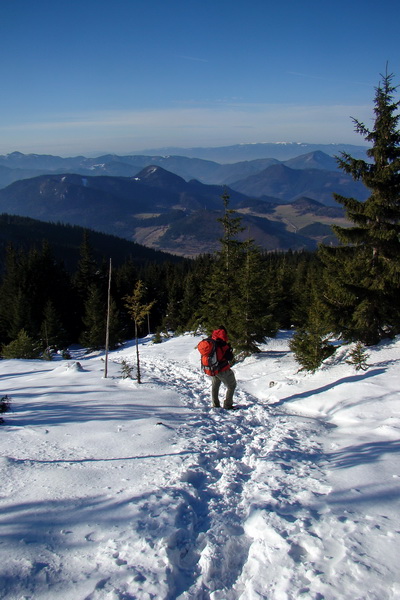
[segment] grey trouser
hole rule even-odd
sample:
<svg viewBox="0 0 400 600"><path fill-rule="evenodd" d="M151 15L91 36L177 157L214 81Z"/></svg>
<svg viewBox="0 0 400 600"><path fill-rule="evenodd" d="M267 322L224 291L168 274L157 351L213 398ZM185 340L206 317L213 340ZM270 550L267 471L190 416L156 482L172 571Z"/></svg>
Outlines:
<svg viewBox="0 0 400 600"><path fill-rule="evenodd" d="M233 403L233 397L234 391L236 387L236 379L233 371L230 369L212 376L212 405L219 408L220 404L218 394L222 382L226 388L226 395L224 403L224 408L228 408L232 407Z"/></svg>

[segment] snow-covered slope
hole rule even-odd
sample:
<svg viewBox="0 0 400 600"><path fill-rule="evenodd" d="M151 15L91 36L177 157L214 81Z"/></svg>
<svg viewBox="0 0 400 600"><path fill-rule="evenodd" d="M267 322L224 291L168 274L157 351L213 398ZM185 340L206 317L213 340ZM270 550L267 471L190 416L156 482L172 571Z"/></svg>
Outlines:
<svg viewBox="0 0 400 600"><path fill-rule="evenodd" d="M236 400L241 409L233 412L209 408L210 381L200 372L196 338L188 334L153 346L149 337L140 344L143 384L121 379L121 360L134 363L134 348L128 345L110 355L109 376L105 380L103 356L75 353L71 361L0 361L0 394L12 397L12 407L0 429L1 496L0 501L0 597L9 600L255 600L392 600L400 598L400 579L398 570L400 469L399 464L399 392L400 338L370 350L369 370L359 373L344 361L349 348L342 348L314 375L299 374L288 345L289 334L282 332L276 340L270 340L259 354L234 367L238 382Z"/></svg>

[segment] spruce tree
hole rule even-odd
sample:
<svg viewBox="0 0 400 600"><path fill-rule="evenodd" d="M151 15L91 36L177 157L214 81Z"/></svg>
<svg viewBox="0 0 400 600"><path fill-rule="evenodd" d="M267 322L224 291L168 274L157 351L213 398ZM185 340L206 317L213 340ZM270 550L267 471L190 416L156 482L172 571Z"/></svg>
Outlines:
<svg viewBox="0 0 400 600"><path fill-rule="evenodd" d="M122 379L130 379L132 378L132 374L133 368L124 358L121 362L121 375Z"/></svg>
<svg viewBox="0 0 400 600"><path fill-rule="evenodd" d="M168 297L168 301L162 325L166 331L171 330L173 331L180 330L182 326L182 316L181 312L183 292L181 283L178 277L173 278L169 278L169 281L167 285Z"/></svg>
<svg viewBox="0 0 400 600"><path fill-rule="evenodd" d="M202 280L200 281L196 273L192 272L187 275L185 280L181 308L181 315L183 328L186 330L192 330L195 326L196 316L199 306L199 300L201 296L201 286Z"/></svg>
<svg viewBox="0 0 400 600"><path fill-rule="evenodd" d="M353 365L356 371L362 370L365 371L369 368L367 361L370 355L367 353L362 343L361 342L357 342L351 351L349 355L349 359L347 360L347 364Z"/></svg>
<svg viewBox="0 0 400 600"><path fill-rule="evenodd" d="M305 370L313 373L319 368L323 361L331 355L334 351L334 347L328 344L328 339L321 335L318 325L315 329L311 327L307 329L299 329L290 341L290 349L293 351L297 361L301 366L300 371Z"/></svg>
<svg viewBox="0 0 400 600"><path fill-rule="evenodd" d="M23 328L31 333L33 328L32 315L32 308L31 297L27 294L28 268L28 262L25 253L15 250L12 246L8 246L6 254L5 267L5 271L0 292L0 326L1 338L2 344L16 339L19 333Z"/></svg>
<svg viewBox="0 0 400 600"><path fill-rule="evenodd" d="M43 319L40 330L43 349L52 347L53 348L64 348L68 343L66 333L62 325L60 316L57 310L55 309L54 304L51 300L48 300L44 306L43 315Z"/></svg>
<svg viewBox="0 0 400 600"><path fill-rule="evenodd" d="M109 326L109 345L110 349L115 349L123 342L124 338L124 328L122 322L121 314L117 306L115 299L111 297L110 307Z"/></svg>
<svg viewBox="0 0 400 600"><path fill-rule="evenodd" d="M242 247L242 262L241 269L238 274L235 300L232 304L233 330L233 335L235 339L235 349L239 357L243 357L252 353L259 352L259 345L268 337L275 337L278 327L274 317L274 303L267 292L265 279L263 275L263 264L260 250L255 246L252 240L247 240Z"/></svg>
<svg viewBox="0 0 400 600"><path fill-rule="evenodd" d="M225 193L222 197L224 208L223 217L216 219L222 224L223 234L220 240L221 248L215 254L211 265L209 277L204 282L202 301L201 322L209 332L218 325L223 325L232 333L232 307L233 301L236 297L236 277L242 265L240 246L237 236L243 229L240 218L235 211L229 208L229 195Z"/></svg>
<svg viewBox="0 0 400 600"><path fill-rule="evenodd" d="M225 193L222 197L224 205L224 213L222 218L218 219L223 228L223 233L220 250L215 254L208 279L204 284L200 322L208 333L214 328L224 324L229 333L230 339L237 355L244 356L258 350L257 344L262 342L267 335L274 335L276 330L271 313L271 306L266 302L261 253L252 240L242 241L239 236L244 231L239 214L229 206L229 195Z"/></svg>
<svg viewBox="0 0 400 600"><path fill-rule="evenodd" d="M83 302L87 299L89 291L92 285L98 282L99 276L99 269L93 255L93 251L89 239L89 233L85 230L83 235L83 239L80 248L80 256L76 273L74 274L73 281L74 286Z"/></svg>
<svg viewBox="0 0 400 600"><path fill-rule="evenodd" d="M318 279L309 282L309 307L307 312L307 316L303 324L298 327L289 344L290 348L294 353L296 360L301 366L300 370L304 370L314 372L320 367L323 361L335 352L335 347L330 343L331 333L327 328L322 315L322 305L319 296L319 290Z"/></svg>
<svg viewBox="0 0 400 600"><path fill-rule="evenodd" d="M83 319L84 328L80 336L80 343L90 350L104 349L106 341L107 309L107 303L105 294L98 286L93 284L89 288L87 300L85 304L85 311ZM114 349L121 343L123 336L119 311L113 298L110 298L109 328L109 348Z"/></svg>
<svg viewBox="0 0 400 600"><path fill-rule="evenodd" d="M361 180L372 192L365 202L336 195L335 199L344 206L347 217L354 225L347 228L337 226L333 228L341 244L338 248L322 246L319 252L326 269L323 295L325 300L325 312L333 330L349 341L361 341L367 345L376 344L380 339L400 333L400 305L398 301L400 286L400 132L398 128L400 102L393 99L397 88L392 83L393 74L385 74L375 92L375 119L373 128L369 129L360 121L353 119L356 129L371 146L366 152L371 162L354 158L346 153L342 153L338 161L341 168L356 180Z"/></svg>
<svg viewBox="0 0 400 600"><path fill-rule="evenodd" d="M15 340L2 347L2 357L8 359L34 359L39 357L40 353L40 344L33 339L23 328L18 334Z"/></svg>
<svg viewBox="0 0 400 600"><path fill-rule="evenodd" d="M242 244L237 237L244 229L241 224L241 218L229 205L230 197L225 192L222 198L224 206L223 217L216 219L222 224L223 234L220 240L221 248L215 254L209 277L204 283L202 303L203 304L202 321L208 331L223 323L233 337L234 319L232 311L233 304L237 299L237 279L243 265Z"/></svg>
<svg viewBox="0 0 400 600"><path fill-rule="evenodd" d="M84 328L81 334L80 339L81 344L90 350L94 350L104 348L106 335L106 301L98 286L93 284L89 287L87 300L85 304L85 311L83 319Z"/></svg>
<svg viewBox="0 0 400 600"><path fill-rule="evenodd" d="M291 255L290 251L287 253L279 253L268 255L264 261L265 267L266 288L270 299L270 304L273 309L274 319L280 327L288 329L292 324L292 311L293 307L292 294L293 265L290 259Z"/></svg>

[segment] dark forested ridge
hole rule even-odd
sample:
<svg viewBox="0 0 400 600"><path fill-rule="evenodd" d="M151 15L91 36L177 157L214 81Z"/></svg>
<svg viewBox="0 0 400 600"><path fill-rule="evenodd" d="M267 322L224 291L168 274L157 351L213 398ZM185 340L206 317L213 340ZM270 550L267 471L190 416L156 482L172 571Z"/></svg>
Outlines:
<svg viewBox="0 0 400 600"><path fill-rule="evenodd" d="M11 244L16 248L26 251L33 247L40 248L44 241L48 242L52 249L55 259L63 262L66 268L71 271L75 269L79 260L80 249L85 229L76 225L67 225L59 223L50 223L26 217L4 214L0 214L0 271L4 266L4 259L7 246ZM115 265L120 265L130 258L140 265L150 262L155 263L168 262L181 262L180 258L118 237L90 230L90 237L93 255L97 261L112 259Z"/></svg>
<svg viewBox="0 0 400 600"><path fill-rule="evenodd" d="M74 226L46 223L26 218L4 215L0 215L0 345L16 339L22 330L31 337L37 347L42 349L47 346L64 347L72 342L84 341L90 347L96 348L104 346L105 307L110 260L112 267L113 312L111 341L114 346L131 335L130 324L123 311L123 297L130 292L138 279L146 282L146 292L157 298L158 305L152 314L152 325L157 326L161 325L168 298L168 282L172 273L184 271L188 268L188 260L144 247L132 242Z"/></svg>

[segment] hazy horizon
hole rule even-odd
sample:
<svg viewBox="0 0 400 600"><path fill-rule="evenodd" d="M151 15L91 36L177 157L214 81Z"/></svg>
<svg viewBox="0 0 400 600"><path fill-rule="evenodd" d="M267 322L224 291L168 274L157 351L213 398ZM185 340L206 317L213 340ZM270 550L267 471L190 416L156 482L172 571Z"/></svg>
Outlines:
<svg viewBox="0 0 400 600"><path fill-rule="evenodd" d="M129 152L111 152L106 149L86 153L70 154L66 154L46 152L22 152L19 150L14 150L10 152L1 153L0 156L7 156L15 154L46 156L57 156L63 158L71 158L81 156L88 158L92 158L110 155L120 156L141 155L152 155L157 153L163 155L172 151L178 151L186 152L200 150L214 150L228 148L232 148L238 146L267 145L274 145L279 146L281 145L294 146L298 145L301 151L300 147L305 145L328 146L350 146L367 148L369 146L364 143L355 144L343 142L339 142L335 143L331 142L313 143L305 141L300 142L255 142L231 144L226 145L194 146L164 146L156 148L150 148L137 150L133 150Z"/></svg>

